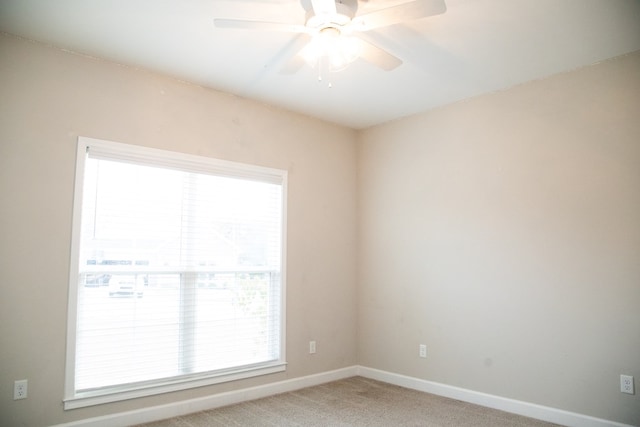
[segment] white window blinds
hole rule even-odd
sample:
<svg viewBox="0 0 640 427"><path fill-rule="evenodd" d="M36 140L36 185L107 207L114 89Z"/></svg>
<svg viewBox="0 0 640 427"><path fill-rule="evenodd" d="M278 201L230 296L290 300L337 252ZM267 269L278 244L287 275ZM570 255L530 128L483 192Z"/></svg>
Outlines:
<svg viewBox="0 0 640 427"><path fill-rule="evenodd" d="M67 364L67 396L65 407L70 408L266 373L284 369L283 245L286 172L82 138L79 147L72 268L72 291L70 320L70 360Z"/></svg>

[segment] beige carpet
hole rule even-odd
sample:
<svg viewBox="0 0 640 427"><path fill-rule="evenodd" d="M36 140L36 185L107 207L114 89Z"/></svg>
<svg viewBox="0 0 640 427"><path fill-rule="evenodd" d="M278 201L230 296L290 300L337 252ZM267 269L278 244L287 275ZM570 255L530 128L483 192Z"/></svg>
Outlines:
<svg viewBox="0 0 640 427"><path fill-rule="evenodd" d="M147 427L262 426L381 426L472 426L476 427L501 426L534 427L549 426L553 424L434 395L400 387L360 377L354 377L321 385L251 401L192 414L162 421L142 424Z"/></svg>

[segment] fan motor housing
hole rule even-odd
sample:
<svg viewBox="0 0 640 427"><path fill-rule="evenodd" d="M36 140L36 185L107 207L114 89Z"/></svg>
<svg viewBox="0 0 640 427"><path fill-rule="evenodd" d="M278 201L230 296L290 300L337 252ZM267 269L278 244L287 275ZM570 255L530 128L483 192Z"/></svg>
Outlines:
<svg viewBox="0 0 640 427"><path fill-rule="evenodd" d="M350 1L345 0L343 1L336 1L336 14L329 16L320 16L315 14L312 8L307 11L306 16L306 21L305 25L310 28L321 30L321 29L329 27L339 28L349 24L356 13L357 9L357 0Z"/></svg>

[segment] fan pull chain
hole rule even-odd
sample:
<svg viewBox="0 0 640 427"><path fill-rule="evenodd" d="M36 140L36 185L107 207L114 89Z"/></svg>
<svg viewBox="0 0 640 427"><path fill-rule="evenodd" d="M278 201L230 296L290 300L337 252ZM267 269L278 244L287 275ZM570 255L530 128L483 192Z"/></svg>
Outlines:
<svg viewBox="0 0 640 427"><path fill-rule="evenodd" d="M321 56L318 60L317 64L318 66L318 82L322 82L323 80L322 76L323 64L323 56ZM330 80L327 85L327 86L330 90L333 86Z"/></svg>
<svg viewBox="0 0 640 427"><path fill-rule="evenodd" d="M322 82L322 78L323 60L323 56L320 56L318 59L317 66L318 64L318 81L321 82Z"/></svg>

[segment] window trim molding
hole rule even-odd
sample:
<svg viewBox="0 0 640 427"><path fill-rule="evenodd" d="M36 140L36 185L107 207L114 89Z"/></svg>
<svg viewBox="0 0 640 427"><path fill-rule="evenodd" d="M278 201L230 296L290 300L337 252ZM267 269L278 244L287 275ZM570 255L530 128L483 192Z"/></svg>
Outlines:
<svg viewBox="0 0 640 427"><path fill-rule="evenodd" d="M79 136L77 146L74 192L72 215L71 242L67 316L67 339L65 365L65 382L63 404L64 410L80 408L216 384L286 371L286 254L287 230L287 186L288 172L284 170L194 155ZM107 387L95 391L76 393L75 386L75 357L78 299L78 281L75 272L79 271L82 208L83 204L83 184L85 172L85 165L89 149L94 157L176 169L186 171L266 182L281 185L282 191L282 228L280 286L280 358L276 360L224 371L206 372L185 376L134 384L129 387L123 386Z"/></svg>
<svg viewBox="0 0 640 427"><path fill-rule="evenodd" d="M282 372L286 371L286 362L272 362L272 364L265 366L264 364L257 368L247 368L240 370L236 370L231 373L219 373L212 375L205 373L195 377L173 379L162 382L155 382L146 386L143 385L132 388L125 389L115 387L110 388L108 392L101 391L97 392L88 392L77 394L76 396L64 399L64 410L68 410L120 401L200 387L234 381L252 377Z"/></svg>

